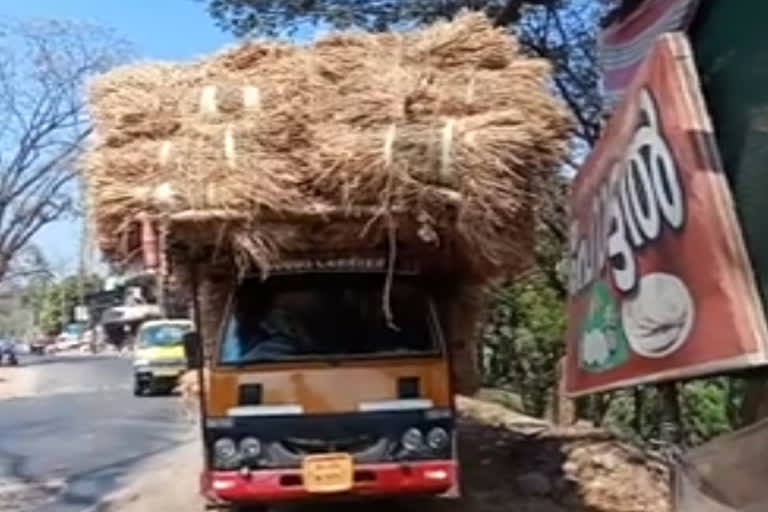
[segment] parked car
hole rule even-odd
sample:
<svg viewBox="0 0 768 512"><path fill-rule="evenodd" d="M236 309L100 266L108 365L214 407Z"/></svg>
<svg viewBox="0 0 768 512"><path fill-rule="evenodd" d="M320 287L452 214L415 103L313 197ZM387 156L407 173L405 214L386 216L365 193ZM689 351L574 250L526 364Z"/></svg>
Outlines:
<svg viewBox="0 0 768 512"><path fill-rule="evenodd" d="M0 341L0 365L7 363L12 366L18 365L18 360L16 350L16 343L12 340L4 339Z"/></svg>
<svg viewBox="0 0 768 512"><path fill-rule="evenodd" d="M57 340L54 346L57 352L73 350L78 349L83 343L78 339L72 339L65 338Z"/></svg>
<svg viewBox="0 0 768 512"><path fill-rule="evenodd" d="M17 356L18 355L29 355L31 352L31 347L28 343L21 341L16 343L15 348Z"/></svg>
<svg viewBox="0 0 768 512"><path fill-rule="evenodd" d="M34 355L44 355L48 346L52 343L47 339L43 337L38 337L33 340L30 345L30 353Z"/></svg>
<svg viewBox="0 0 768 512"><path fill-rule="evenodd" d="M55 351L61 351L76 350L87 342L84 338L84 328L83 324L77 323L72 323L65 326L61 333L57 336L55 344Z"/></svg>

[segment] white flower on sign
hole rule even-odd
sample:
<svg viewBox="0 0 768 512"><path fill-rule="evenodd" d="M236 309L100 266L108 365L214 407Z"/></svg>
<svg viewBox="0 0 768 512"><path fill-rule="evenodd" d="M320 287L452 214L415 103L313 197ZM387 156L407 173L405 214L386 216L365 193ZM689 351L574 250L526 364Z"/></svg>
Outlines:
<svg viewBox="0 0 768 512"><path fill-rule="evenodd" d="M582 345L582 359L585 364L590 365L602 365L606 363L610 356L609 341L604 333L599 330L592 330L584 334Z"/></svg>

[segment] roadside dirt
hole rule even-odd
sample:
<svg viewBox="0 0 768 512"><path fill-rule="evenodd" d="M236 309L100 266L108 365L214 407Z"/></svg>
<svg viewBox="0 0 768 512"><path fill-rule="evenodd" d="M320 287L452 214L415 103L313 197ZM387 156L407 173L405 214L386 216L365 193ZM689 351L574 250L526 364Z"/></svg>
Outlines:
<svg viewBox="0 0 768 512"><path fill-rule="evenodd" d="M534 512L667 512L669 508L668 470L630 445L621 442L608 432L583 426L559 429L540 421L520 415L497 405L460 397L458 406L463 412L460 450L463 467L464 498L456 510L483 512L509 511Z"/></svg>
<svg viewBox="0 0 768 512"><path fill-rule="evenodd" d="M457 403L462 411L460 445L462 464L463 498L453 501L439 501L290 507L303 512L372 510L412 512L668 512L667 471L633 448L620 442L606 432L585 427L557 429L542 421L515 413L498 405L461 397ZM196 494L200 457L198 443L190 443L154 462L132 486L113 498L112 511L133 512L176 510L201 510L202 503Z"/></svg>

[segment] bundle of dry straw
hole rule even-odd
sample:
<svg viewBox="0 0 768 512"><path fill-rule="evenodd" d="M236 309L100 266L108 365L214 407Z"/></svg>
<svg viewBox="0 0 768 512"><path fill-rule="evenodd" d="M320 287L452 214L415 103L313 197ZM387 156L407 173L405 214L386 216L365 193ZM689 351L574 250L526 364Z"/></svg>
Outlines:
<svg viewBox="0 0 768 512"><path fill-rule="evenodd" d="M188 65L151 63L116 69L93 82L89 100L96 133L84 161L91 206L106 249L128 228L127 220L146 214L167 220L176 237L216 239L265 268L287 251L373 248L391 242L461 256L462 265L479 275L497 274L530 254L531 207L536 198L536 176L556 171L566 147L571 123L549 88L549 66L545 61L523 57L515 40L480 14L465 14L451 23L440 23L413 33L331 35L307 47L251 42Z"/></svg>

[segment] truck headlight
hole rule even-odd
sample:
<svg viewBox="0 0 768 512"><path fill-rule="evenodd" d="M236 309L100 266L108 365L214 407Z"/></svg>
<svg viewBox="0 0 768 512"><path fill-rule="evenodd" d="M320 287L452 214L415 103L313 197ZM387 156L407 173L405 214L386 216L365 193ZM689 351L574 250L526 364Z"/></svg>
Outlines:
<svg viewBox="0 0 768 512"><path fill-rule="evenodd" d="M437 450L441 449L446 447L450 440L450 436L446 430L440 427L436 427L431 429L427 435L427 445L431 448Z"/></svg>
<svg viewBox="0 0 768 512"><path fill-rule="evenodd" d="M213 449L216 461L222 466L231 467L239 462L239 457L237 447L234 441L230 438L219 438L214 444Z"/></svg>
<svg viewBox="0 0 768 512"><path fill-rule="evenodd" d="M419 429L415 428L409 428L403 435L401 439L401 443L404 448L409 451L417 451L423 448L424 444L423 435Z"/></svg>
<svg viewBox="0 0 768 512"><path fill-rule="evenodd" d="M247 437L242 439L240 443L240 453L243 458L248 459L253 459L258 457L261 453L262 449L261 442L257 438L251 437Z"/></svg>
<svg viewBox="0 0 768 512"><path fill-rule="evenodd" d="M149 361L146 359L138 359L134 361L133 366L136 367L144 367L149 366Z"/></svg>

